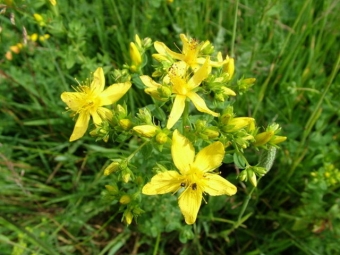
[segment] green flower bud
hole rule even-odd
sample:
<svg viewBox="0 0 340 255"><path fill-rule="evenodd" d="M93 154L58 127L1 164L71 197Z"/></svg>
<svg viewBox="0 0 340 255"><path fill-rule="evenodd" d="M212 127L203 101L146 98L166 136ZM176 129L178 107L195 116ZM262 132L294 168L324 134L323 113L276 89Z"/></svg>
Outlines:
<svg viewBox="0 0 340 255"><path fill-rule="evenodd" d="M135 132L143 137L150 138L155 136L158 130L158 128L157 126L147 125L141 125L139 126L135 126L133 129Z"/></svg>
<svg viewBox="0 0 340 255"><path fill-rule="evenodd" d="M105 187L109 193L114 194L118 194L119 190L117 186L107 185L105 185Z"/></svg>
<svg viewBox="0 0 340 255"><path fill-rule="evenodd" d="M248 168L247 171L247 176L250 183L255 187L257 186L257 179L255 174L251 168Z"/></svg>
<svg viewBox="0 0 340 255"><path fill-rule="evenodd" d="M121 197L119 201L121 204L127 204L131 202L131 197L128 195L125 195L121 196Z"/></svg>
<svg viewBox="0 0 340 255"><path fill-rule="evenodd" d="M119 168L120 163L118 162L113 162L108 166L106 167L104 171L104 175L106 176L118 170Z"/></svg>
<svg viewBox="0 0 340 255"><path fill-rule="evenodd" d="M266 131L261 133L260 133L255 136L255 141L254 146L260 146L268 143L274 135L274 131Z"/></svg>
<svg viewBox="0 0 340 255"><path fill-rule="evenodd" d="M168 138L167 134L166 134L162 132L161 132L159 133L158 133L156 137L156 141L160 144L165 144L168 140Z"/></svg>
<svg viewBox="0 0 340 255"><path fill-rule="evenodd" d="M123 130L130 130L133 125L131 121L128 119L123 119L119 120L119 123Z"/></svg>

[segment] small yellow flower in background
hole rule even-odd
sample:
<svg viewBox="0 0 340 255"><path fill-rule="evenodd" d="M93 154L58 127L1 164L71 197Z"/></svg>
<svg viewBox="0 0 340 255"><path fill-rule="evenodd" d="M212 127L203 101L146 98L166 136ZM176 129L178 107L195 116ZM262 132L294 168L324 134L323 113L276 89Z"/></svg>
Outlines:
<svg viewBox="0 0 340 255"><path fill-rule="evenodd" d="M76 88L76 92L62 92L61 97L62 101L67 104L67 108L73 112L72 116L79 115L76 122L73 132L70 138L70 142L76 140L82 137L86 132L91 116L95 125L101 124L103 120L108 119L108 120L112 119L113 113L108 109L101 106L110 105L116 102L128 91L131 86L131 82L113 84L104 90L105 84L105 79L103 70L100 66L93 74L93 80L90 85L80 85Z"/></svg>
<svg viewBox="0 0 340 255"><path fill-rule="evenodd" d="M37 33L34 33L31 35L27 37L32 41L34 41L34 42L38 40L38 36L39 37Z"/></svg>
<svg viewBox="0 0 340 255"><path fill-rule="evenodd" d="M45 34L41 36L39 36L39 41L42 42L50 38L50 35L49 34Z"/></svg>
<svg viewBox="0 0 340 255"><path fill-rule="evenodd" d="M182 188L184 189L178 199L179 206L187 224L193 224L196 220L197 216L202 200L204 192L212 196L223 195L234 195L238 189L234 185L217 174L211 172L221 165L224 155L224 145L220 142L215 142L202 149L196 156L194 148L190 141L176 130L173 134L171 152L174 163L179 172L173 170L160 173L155 175L142 189L142 193L148 195L152 195L170 193L174 193L178 191Z"/></svg>
<svg viewBox="0 0 340 255"><path fill-rule="evenodd" d="M15 53L18 54L19 54L21 49L22 49L23 45L21 43L17 43L16 45L10 47L10 50Z"/></svg>
<svg viewBox="0 0 340 255"><path fill-rule="evenodd" d="M5 58L10 61L13 59L13 56L11 51L7 51L5 55Z"/></svg>
<svg viewBox="0 0 340 255"><path fill-rule="evenodd" d="M45 22L43 17L39 14L35 13L34 15L33 13L33 16L36 21L39 25L40 26L45 26Z"/></svg>
<svg viewBox="0 0 340 255"><path fill-rule="evenodd" d="M175 63L173 67L169 72L168 76L172 87L173 94L176 94L173 106L170 113L167 125L168 129L172 128L181 116L185 108L185 102L187 98L190 99L198 111L210 114L218 118L219 114L210 110L206 105L205 101L194 91L200 85L202 81L206 79L210 73L211 69L209 62L209 58L207 58L205 62L194 74L190 79L183 78L180 72L183 71L176 67Z"/></svg>

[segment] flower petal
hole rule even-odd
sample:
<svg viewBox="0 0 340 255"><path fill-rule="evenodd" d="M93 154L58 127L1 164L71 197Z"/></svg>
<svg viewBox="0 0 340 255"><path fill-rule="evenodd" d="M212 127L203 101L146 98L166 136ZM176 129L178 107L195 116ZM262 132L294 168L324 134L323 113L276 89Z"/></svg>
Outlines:
<svg viewBox="0 0 340 255"><path fill-rule="evenodd" d="M220 166L224 157L225 152L224 151L224 147L222 143L220 142L215 142L203 148L197 155L196 155L193 166L197 169L198 169L204 172L208 172L213 170Z"/></svg>
<svg viewBox="0 0 340 255"><path fill-rule="evenodd" d="M204 187L204 192L205 192L212 196L225 195L230 195L228 196L234 195L237 191L237 187L222 177L216 174L211 174L207 173L205 174L206 180L207 178L206 184Z"/></svg>
<svg viewBox="0 0 340 255"><path fill-rule="evenodd" d="M188 89L192 90L193 89L199 86L203 80L205 80L209 75L211 71L211 68L209 64L209 57L207 57L205 62L204 63L195 73L190 79L188 82Z"/></svg>
<svg viewBox="0 0 340 255"><path fill-rule="evenodd" d="M100 94L104 89L105 83L105 79L103 70L100 66L99 68L97 68L93 75L93 81L92 81L90 86L92 91L96 94Z"/></svg>
<svg viewBox="0 0 340 255"><path fill-rule="evenodd" d="M84 96L84 93L78 92L64 92L61 94L61 98L63 102L67 104L68 107L73 111L77 112L82 105L83 100L82 100Z"/></svg>
<svg viewBox="0 0 340 255"><path fill-rule="evenodd" d="M93 109L90 113L90 114L95 125L98 125L102 123L102 119L99 113L98 114L98 109Z"/></svg>
<svg viewBox="0 0 340 255"><path fill-rule="evenodd" d="M219 115L219 113L214 112L209 109L206 105L205 102L197 93L193 92L189 92L187 95L187 96L193 103L198 111L210 114L216 117L220 116Z"/></svg>
<svg viewBox="0 0 340 255"><path fill-rule="evenodd" d="M120 83L114 84L110 86L106 89L100 94L101 102L101 106L106 105L110 105L116 102L129 90L131 86L131 82L127 82L123 83Z"/></svg>
<svg viewBox="0 0 340 255"><path fill-rule="evenodd" d="M77 120L75 124L75 126L69 141L71 142L80 138L84 135L88 127L88 125L90 118L90 114L86 113L80 113Z"/></svg>
<svg viewBox="0 0 340 255"><path fill-rule="evenodd" d="M177 168L180 172L181 174L185 174L186 172L190 170L190 165L192 165L194 160L195 155L195 151L193 146L189 140L178 132L178 130L175 130L173 134L171 152L174 163Z"/></svg>
<svg viewBox="0 0 340 255"><path fill-rule="evenodd" d="M158 87L162 87L160 86L162 85L156 82L150 77L146 75L142 75L144 76L140 76L140 78L146 87L151 88L153 88L157 89Z"/></svg>
<svg viewBox="0 0 340 255"><path fill-rule="evenodd" d="M201 204L202 198L202 191L197 189L198 190L195 190L190 187L188 187L180 196L178 200L179 206L182 213L184 215L185 221L188 224L193 224L196 220L199 209Z"/></svg>
<svg viewBox="0 0 340 255"><path fill-rule="evenodd" d="M172 109L170 113L169 118L167 124L167 128L170 129L172 128L179 119L184 111L185 105L186 96L180 95L176 95Z"/></svg>
<svg viewBox="0 0 340 255"><path fill-rule="evenodd" d="M146 195L150 195L163 194L171 192L175 192L179 190L181 188L181 184L183 177L176 171L167 171L165 172L159 173L152 177L151 181L144 186L142 190L142 193Z"/></svg>

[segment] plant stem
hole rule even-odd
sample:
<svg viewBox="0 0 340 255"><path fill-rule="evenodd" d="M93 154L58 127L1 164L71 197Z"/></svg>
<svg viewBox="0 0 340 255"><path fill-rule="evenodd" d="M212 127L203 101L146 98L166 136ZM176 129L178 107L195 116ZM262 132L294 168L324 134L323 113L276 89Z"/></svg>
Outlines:
<svg viewBox="0 0 340 255"><path fill-rule="evenodd" d="M141 150L144 146L150 142L150 140L147 140L141 145L131 154L130 155L127 159L127 163L128 162Z"/></svg>
<svg viewBox="0 0 340 255"><path fill-rule="evenodd" d="M235 12L234 19L233 29L231 45L231 57L234 57L235 53L234 50L236 34L237 24L237 16L238 10L239 0L236 0Z"/></svg>

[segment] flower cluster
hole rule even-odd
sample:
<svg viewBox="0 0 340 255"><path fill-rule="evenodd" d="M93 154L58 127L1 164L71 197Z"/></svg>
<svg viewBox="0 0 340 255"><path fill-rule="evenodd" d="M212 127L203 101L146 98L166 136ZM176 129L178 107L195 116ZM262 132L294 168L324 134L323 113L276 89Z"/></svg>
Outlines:
<svg viewBox="0 0 340 255"><path fill-rule="evenodd" d="M278 135L280 128L276 123L271 124L262 133L252 117L237 117L232 105L238 92L245 93L255 82L255 78L247 78L235 79L235 59L227 55L224 58L222 52L215 52L213 45L208 41L199 41L181 34L182 49L179 53L172 50L162 42L157 41L152 44L156 52L151 56L156 60L155 69L151 74L144 74L144 67L150 65L145 54L152 45L151 38L140 39L136 34L135 41L130 43L130 62L123 65L122 69L113 71L115 83L106 88L103 68L99 67L93 74L93 78L75 88L76 92L63 92L61 97L72 117L76 117L76 123L69 141L75 141L85 135L91 118L95 127L89 134L106 142L110 139L121 142L134 141L139 145L128 157L115 158L104 170L104 176L114 176L114 184L106 186L107 193L110 198L119 202L124 221L128 224L144 211L140 207L143 196L169 193L178 194L178 204L187 224L193 224L196 220L203 199L206 194L213 196L226 195L231 196L237 193L236 185L223 178L217 169L231 158L238 169L243 169L239 174L239 181L248 181L255 187L257 183L256 175L262 177L270 168L259 164L251 165L246 158L245 149L252 148L256 151L276 149L286 138ZM143 88L144 92L152 97L153 103L142 108L134 115L128 112L127 104L116 104L130 89L133 83L137 89ZM155 169L143 168L143 150L154 153ZM274 156L266 158L271 166Z"/></svg>

